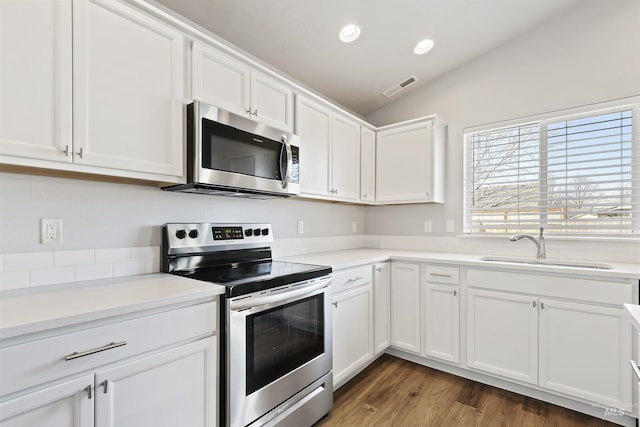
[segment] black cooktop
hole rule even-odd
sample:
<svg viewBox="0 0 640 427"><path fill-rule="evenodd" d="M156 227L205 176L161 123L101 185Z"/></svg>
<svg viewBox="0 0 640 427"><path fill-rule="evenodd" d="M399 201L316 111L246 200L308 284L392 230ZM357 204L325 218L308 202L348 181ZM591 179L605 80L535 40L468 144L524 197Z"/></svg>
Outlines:
<svg viewBox="0 0 640 427"><path fill-rule="evenodd" d="M241 263L201 269L187 272L174 272L187 277L226 286L226 297L233 297L311 279L321 277L332 273L331 267L307 264L268 260L260 262Z"/></svg>

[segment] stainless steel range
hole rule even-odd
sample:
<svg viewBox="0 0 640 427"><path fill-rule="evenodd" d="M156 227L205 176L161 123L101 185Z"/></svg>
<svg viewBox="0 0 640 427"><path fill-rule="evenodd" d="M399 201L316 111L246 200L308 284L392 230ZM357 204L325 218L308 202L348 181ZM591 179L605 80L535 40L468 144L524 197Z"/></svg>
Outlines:
<svg viewBox="0 0 640 427"><path fill-rule="evenodd" d="M221 301L220 332L220 409L222 426L309 426L328 413L332 406L332 327L329 290L331 267L273 261L269 244L273 241L271 224L258 224L170 223L163 227L163 271L226 286L226 292Z"/></svg>

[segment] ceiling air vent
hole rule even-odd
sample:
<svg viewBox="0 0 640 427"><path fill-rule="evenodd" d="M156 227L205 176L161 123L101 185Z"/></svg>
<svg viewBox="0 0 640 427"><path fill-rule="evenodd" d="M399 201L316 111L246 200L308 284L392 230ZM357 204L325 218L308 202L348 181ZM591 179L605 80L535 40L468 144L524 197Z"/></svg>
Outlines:
<svg viewBox="0 0 640 427"><path fill-rule="evenodd" d="M416 76L412 75L403 81L389 88L383 92L382 93L385 97L389 98L401 91L418 80Z"/></svg>

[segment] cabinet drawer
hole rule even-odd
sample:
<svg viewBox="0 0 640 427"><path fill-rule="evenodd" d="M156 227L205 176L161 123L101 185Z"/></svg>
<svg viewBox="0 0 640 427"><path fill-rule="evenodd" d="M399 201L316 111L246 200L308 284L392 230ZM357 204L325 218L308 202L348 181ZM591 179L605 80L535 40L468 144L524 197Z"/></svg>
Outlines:
<svg viewBox="0 0 640 427"><path fill-rule="evenodd" d="M429 283L435 283L452 284L459 285L459 268L455 267L436 266L428 265L423 265L423 281Z"/></svg>
<svg viewBox="0 0 640 427"><path fill-rule="evenodd" d="M334 272L332 275L332 291L334 294L351 288L372 282L372 265Z"/></svg>
<svg viewBox="0 0 640 427"><path fill-rule="evenodd" d="M183 341L212 334L215 330L216 320L216 304L211 302L87 329L76 331L39 340L0 349L0 397L9 394L53 380L91 370L106 364L158 349ZM75 354L79 357L68 360L64 359ZM107 348L112 343L116 344L111 348ZM89 354L80 356L84 351ZM104 349L94 353L90 351Z"/></svg>

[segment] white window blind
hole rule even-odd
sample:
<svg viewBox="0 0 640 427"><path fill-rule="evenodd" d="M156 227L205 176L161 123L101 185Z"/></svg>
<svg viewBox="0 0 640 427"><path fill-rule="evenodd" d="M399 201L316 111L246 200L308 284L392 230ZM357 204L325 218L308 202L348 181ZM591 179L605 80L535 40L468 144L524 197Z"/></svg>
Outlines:
<svg viewBox="0 0 640 427"><path fill-rule="evenodd" d="M640 232L640 146L638 130L634 130L634 108L627 107L622 109L588 113L573 117L553 118L496 128L465 133L465 232L472 234L507 234L519 232L535 233L540 225L550 234L637 236ZM640 118L636 117L635 129L640 123Z"/></svg>

